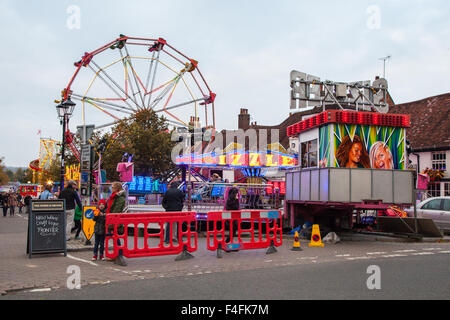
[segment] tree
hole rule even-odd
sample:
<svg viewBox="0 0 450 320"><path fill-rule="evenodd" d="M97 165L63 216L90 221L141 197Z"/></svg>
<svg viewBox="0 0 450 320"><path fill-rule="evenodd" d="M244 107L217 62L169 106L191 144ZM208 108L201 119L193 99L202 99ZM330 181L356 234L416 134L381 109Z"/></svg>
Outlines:
<svg viewBox="0 0 450 320"><path fill-rule="evenodd" d="M9 178L6 172L6 169L3 163L4 158L0 158L0 185L1 185L5 184L9 182Z"/></svg>
<svg viewBox="0 0 450 320"><path fill-rule="evenodd" d="M40 183L44 185L45 184L49 181L58 182L61 180L61 163L60 158L56 158L58 159L53 160L48 170L44 170L44 171L41 176L41 178L39 182Z"/></svg>
<svg viewBox="0 0 450 320"><path fill-rule="evenodd" d="M135 174L145 176L158 176L170 169L174 167L171 157L171 151L176 143L171 141L171 136L168 130L168 126L164 118L159 116L152 110L141 110L131 117L121 121L113 128L112 133L107 133L103 137L107 139L107 146L102 158L102 168L107 171L108 180L118 180L118 173L116 172L117 164L121 161L122 157L125 152L134 155L133 161L135 164ZM97 147L100 139L93 144Z"/></svg>
<svg viewBox="0 0 450 320"><path fill-rule="evenodd" d="M23 183L25 183L32 182L33 180L33 171L29 168L27 168L23 173L23 181L22 179Z"/></svg>

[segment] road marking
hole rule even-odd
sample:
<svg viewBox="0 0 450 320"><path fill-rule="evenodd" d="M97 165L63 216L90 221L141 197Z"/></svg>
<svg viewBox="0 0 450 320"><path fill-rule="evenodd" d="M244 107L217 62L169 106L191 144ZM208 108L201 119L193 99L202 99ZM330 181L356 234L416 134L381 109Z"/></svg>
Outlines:
<svg viewBox="0 0 450 320"><path fill-rule="evenodd" d="M340 255L336 255L336 257L348 257L351 255L349 254L338 254Z"/></svg>
<svg viewBox="0 0 450 320"><path fill-rule="evenodd" d="M28 291L31 292L46 292L51 291L51 288L43 288L41 289L35 289Z"/></svg>
<svg viewBox="0 0 450 320"><path fill-rule="evenodd" d="M68 254L67 253L67 257L74 260L82 262L87 263L94 266L98 266L99 265L91 261L89 261L79 258L74 257Z"/></svg>
<svg viewBox="0 0 450 320"><path fill-rule="evenodd" d="M369 252L365 254L372 255L376 255L387 254L387 252Z"/></svg>
<svg viewBox="0 0 450 320"><path fill-rule="evenodd" d="M358 257L346 258L348 260L357 260L368 259L371 257L363 256L362 257Z"/></svg>
<svg viewBox="0 0 450 320"><path fill-rule="evenodd" d="M401 254L393 254L391 255L383 255L380 257L387 257L385 258L396 257L406 257L409 255Z"/></svg>
<svg viewBox="0 0 450 320"><path fill-rule="evenodd" d="M412 253L412 255L434 255L434 253L432 252L420 252L416 253Z"/></svg>
<svg viewBox="0 0 450 320"><path fill-rule="evenodd" d="M416 250L411 249L409 250L402 250L392 251L395 253L407 253L416 252Z"/></svg>
<svg viewBox="0 0 450 320"><path fill-rule="evenodd" d="M423 248L422 250L430 251L437 250L442 250L442 248Z"/></svg>
<svg viewBox="0 0 450 320"><path fill-rule="evenodd" d="M438 253L450 253L450 251L441 251Z"/></svg>

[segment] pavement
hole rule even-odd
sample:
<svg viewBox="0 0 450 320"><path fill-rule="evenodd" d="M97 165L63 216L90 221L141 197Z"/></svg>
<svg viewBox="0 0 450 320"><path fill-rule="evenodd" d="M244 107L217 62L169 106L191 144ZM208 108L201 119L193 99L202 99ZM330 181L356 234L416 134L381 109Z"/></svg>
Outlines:
<svg viewBox="0 0 450 320"><path fill-rule="evenodd" d="M126 259L127 266L120 266L108 261L91 261L91 246L85 246L82 241L68 241L68 253L66 257L62 254L51 254L33 255L31 260L26 253L27 225L27 214L17 214L13 217L0 217L0 294L4 295L16 292L31 291L54 290L66 287L71 274L70 267L76 266L80 268L81 286L91 286L118 283L125 281L144 280L166 278L183 278L195 276L209 276L222 273L279 268L289 266L301 266L314 269L316 265L337 262L349 263L367 260L380 260L404 257L419 257L425 259L432 256L438 255L450 260L450 242L412 242L362 241L343 241L336 244L326 244L324 248L308 248L308 241L302 240L301 245L303 251L297 252L292 251L292 237L283 236L283 244L275 254L266 255L266 249L248 250L225 253L222 259L218 259L215 252L207 251L206 238L198 237L198 250L193 253L194 259L182 261L175 261L176 256L162 256ZM143 239L139 238L138 247L143 247Z"/></svg>

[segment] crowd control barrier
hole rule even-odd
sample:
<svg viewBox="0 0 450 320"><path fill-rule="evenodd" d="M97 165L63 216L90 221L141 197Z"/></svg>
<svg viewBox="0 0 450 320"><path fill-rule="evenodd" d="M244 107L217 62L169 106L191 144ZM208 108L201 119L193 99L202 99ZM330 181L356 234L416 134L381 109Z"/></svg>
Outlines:
<svg viewBox="0 0 450 320"><path fill-rule="evenodd" d="M138 213L106 214L106 220L105 257L114 259L117 264L122 265L127 265L122 257L131 258L167 255L179 255L175 260L185 260L193 257L190 253L197 251L197 221L195 212L167 212L157 213ZM169 243L164 243L165 235L165 226L167 222L171 225ZM155 233L149 233L149 224L156 224L160 226L159 230ZM134 238L128 236L127 231L129 227L134 228ZM143 244L139 233L139 229L143 230ZM133 244L129 242L132 238ZM192 223L196 226L193 228ZM175 230L179 231L174 234Z"/></svg>
<svg viewBox="0 0 450 320"><path fill-rule="evenodd" d="M277 252L276 247L282 246L282 216L280 210L271 210L267 211L261 210L250 210L246 211L228 211L208 212L207 219L207 249L211 251L217 250L217 257L222 258L223 250L228 251L259 249L268 248L266 254ZM237 228L236 237L233 237L233 228ZM249 224L250 228L242 228Z"/></svg>

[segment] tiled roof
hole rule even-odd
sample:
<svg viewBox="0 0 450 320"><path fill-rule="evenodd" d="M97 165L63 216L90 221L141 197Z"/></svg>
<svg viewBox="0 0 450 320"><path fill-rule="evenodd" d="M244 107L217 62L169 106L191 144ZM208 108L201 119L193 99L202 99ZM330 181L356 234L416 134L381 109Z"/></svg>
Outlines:
<svg viewBox="0 0 450 320"><path fill-rule="evenodd" d="M390 108L390 113L399 114L407 114L411 116L411 128L407 129L407 138L411 143L413 151L444 149L450 149L450 93L427 98L422 100L396 105Z"/></svg>
<svg viewBox="0 0 450 320"><path fill-rule="evenodd" d="M398 114L407 114L411 116L411 128L407 129L407 139L410 140L413 150L435 149L450 148L450 93L449 93L417 101L403 104L395 105L391 96L388 97L390 108L389 113ZM279 125L269 126L251 124L249 128L255 129L257 133L261 129L267 129L268 141L270 141L270 129L279 129L279 142L284 148L289 148L289 138L287 135L287 128L292 125L302 121L304 116L321 113L323 110L321 106L314 109L295 113L291 115ZM225 133L232 130L223 130L221 133L225 139ZM336 107L328 107L328 109L339 109Z"/></svg>

